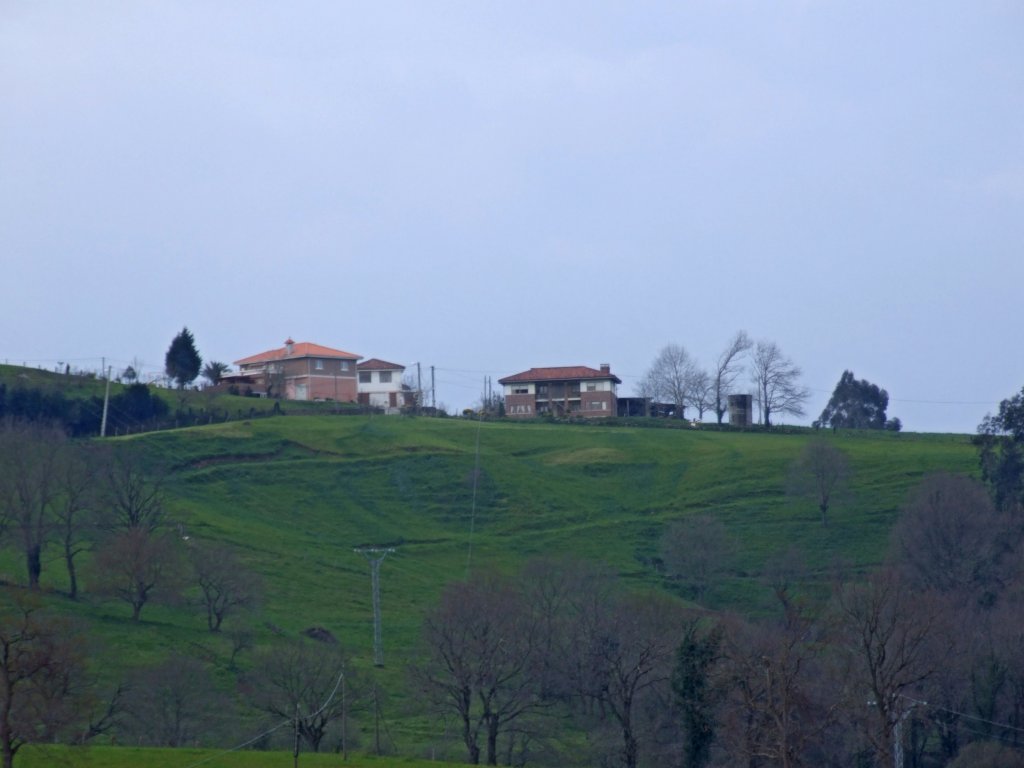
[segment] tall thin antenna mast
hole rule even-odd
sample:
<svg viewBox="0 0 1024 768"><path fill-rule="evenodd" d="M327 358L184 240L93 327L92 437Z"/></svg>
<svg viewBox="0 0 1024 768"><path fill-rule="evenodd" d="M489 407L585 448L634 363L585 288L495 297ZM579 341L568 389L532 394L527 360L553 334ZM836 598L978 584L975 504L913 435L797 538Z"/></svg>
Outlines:
<svg viewBox="0 0 1024 768"><path fill-rule="evenodd" d="M354 552L362 554L366 557L371 567L372 598L374 617L374 666L383 667L382 636L382 627L380 603L380 568L381 564L388 554L395 552L394 548L366 547L354 549Z"/></svg>

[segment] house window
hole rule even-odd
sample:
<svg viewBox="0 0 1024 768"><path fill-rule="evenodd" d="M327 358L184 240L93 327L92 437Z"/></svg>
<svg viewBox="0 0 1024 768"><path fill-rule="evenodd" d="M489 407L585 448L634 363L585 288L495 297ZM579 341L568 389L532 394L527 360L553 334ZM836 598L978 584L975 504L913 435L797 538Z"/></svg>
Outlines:
<svg viewBox="0 0 1024 768"><path fill-rule="evenodd" d="M349 361L345 360L341 360L343 361L340 361L340 370L344 372L350 371L349 370Z"/></svg>
<svg viewBox="0 0 1024 768"><path fill-rule="evenodd" d="M607 403L604 401L589 401L589 410L607 410Z"/></svg>
<svg viewBox="0 0 1024 768"><path fill-rule="evenodd" d="M548 384L540 384L536 386L538 395L547 395L548 391Z"/></svg>
<svg viewBox="0 0 1024 768"><path fill-rule="evenodd" d="M359 383L371 383L372 379L372 374L368 370L364 372L359 372Z"/></svg>
<svg viewBox="0 0 1024 768"><path fill-rule="evenodd" d="M314 362L314 366L315 370L324 370L324 361L321 359L316 359Z"/></svg>
<svg viewBox="0 0 1024 768"><path fill-rule="evenodd" d="M529 394L529 390L528 387L513 387L513 394Z"/></svg>
<svg viewBox="0 0 1024 768"><path fill-rule="evenodd" d="M382 383L391 383L392 379L392 372L388 371L383 371L379 373L379 381Z"/></svg>
<svg viewBox="0 0 1024 768"><path fill-rule="evenodd" d="M596 388L596 383L591 382L586 384L586 391L591 392L592 392L596 391L597 387Z"/></svg>

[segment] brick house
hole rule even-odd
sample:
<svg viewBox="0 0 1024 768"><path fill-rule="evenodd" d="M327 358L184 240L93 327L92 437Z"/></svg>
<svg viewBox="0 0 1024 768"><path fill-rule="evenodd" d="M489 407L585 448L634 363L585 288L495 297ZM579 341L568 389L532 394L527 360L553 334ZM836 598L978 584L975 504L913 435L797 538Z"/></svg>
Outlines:
<svg viewBox="0 0 1024 768"><path fill-rule="evenodd" d="M621 384L621 380L610 372L609 364L601 364L600 369L581 366L536 368L498 380L504 389L505 411L507 416L515 418L529 418L550 413L557 416L578 416L592 418L605 418L615 416L617 412L616 385Z"/></svg>
<svg viewBox="0 0 1024 768"><path fill-rule="evenodd" d="M289 338L281 348L274 349L235 361L239 372L226 375L223 381L241 387L249 387L254 394L293 400L330 400L342 402L356 402L358 393L356 370L359 355L307 342L295 342Z"/></svg>
<svg viewBox="0 0 1024 768"><path fill-rule="evenodd" d="M358 402L363 405L384 409L386 413L395 413L407 405L406 394L402 388L402 378L406 367L378 359L373 358L357 364L358 384Z"/></svg>

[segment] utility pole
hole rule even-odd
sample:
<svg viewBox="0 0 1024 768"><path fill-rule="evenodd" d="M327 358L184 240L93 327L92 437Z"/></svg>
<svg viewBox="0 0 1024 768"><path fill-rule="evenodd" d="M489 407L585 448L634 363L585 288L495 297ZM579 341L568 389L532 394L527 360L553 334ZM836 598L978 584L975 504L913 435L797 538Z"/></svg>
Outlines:
<svg viewBox="0 0 1024 768"><path fill-rule="evenodd" d="M431 376L431 407L436 409L436 401L435 378L435 368L432 364L430 368Z"/></svg>
<svg viewBox="0 0 1024 768"><path fill-rule="evenodd" d="M917 702L911 702L909 706L901 712L897 711L895 714L895 720L893 733L894 743L894 768L904 768L903 723L906 719L910 715Z"/></svg>
<svg viewBox="0 0 1024 768"><path fill-rule="evenodd" d="M382 636L380 598L380 566L387 555L394 552L395 548L366 547L354 549L355 552L363 554L367 559L371 566L372 601L374 614L374 666L383 667Z"/></svg>
<svg viewBox="0 0 1024 768"><path fill-rule="evenodd" d="M373 689L374 705L374 723L375 745L375 754L379 756L381 755L380 737L380 714L378 696L378 687L375 680Z"/></svg>
<svg viewBox="0 0 1024 768"><path fill-rule="evenodd" d="M347 739L347 706L346 691L347 673L343 666L341 679L342 691L342 707L341 732L343 759L346 762L348 758Z"/></svg>
<svg viewBox="0 0 1024 768"><path fill-rule="evenodd" d="M103 358L103 364L106 375L106 381L104 401L101 423L101 430L100 437L105 437L109 405L110 387L110 371L105 364L105 358Z"/></svg>
<svg viewBox="0 0 1024 768"><path fill-rule="evenodd" d="M893 744L893 762L894 768L904 768L903 723L911 714L915 706L919 703L926 705L926 702L918 702L900 694L892 693L891 698L892 703L889 714L893 728L892 732ZM897 697L904 698L911 702L905 709L898 704ZM873 700L868 700L868 707L878 706L877 702Z"/></svg>
<svg viewBox="0 0 1024 768"><path fill-rule="evenodd" d="M417 415L422 411L422 396L423 392L421 374L421 366L419 362L416 363L417 371Z"/></svg>

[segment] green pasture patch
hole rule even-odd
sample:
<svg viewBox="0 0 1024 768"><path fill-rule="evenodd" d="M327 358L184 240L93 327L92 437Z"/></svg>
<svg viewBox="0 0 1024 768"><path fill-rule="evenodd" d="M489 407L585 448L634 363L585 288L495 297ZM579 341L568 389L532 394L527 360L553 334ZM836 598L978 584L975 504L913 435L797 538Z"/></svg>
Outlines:
<svg viewBox="0 0 1024 768"><path fill-rule="evenodd" d="M294 765L292 752L245 750L226 752L222 750L183 748L153 748L94 746L75 747L26 745L19 753L15 762L17 768L150 768L277 768ZM435 761L395 756L378 756L350 753L345 761L341 754L300 752L298 764L301 768L424 768L437 765Z"/></svg>
<svg viewBox="0 0 1024 768"><path fill-rule="evenodd" d="M801 590L823 595L838 564L859 575L881 562L901 506L920 479L935 471L977 473L977 455L968 437L860 432L749 432L367 416L324 414L241 420L115 440L170 471L164 483L168 511L183 528L182 553L192 541L226 545L264 582L263 605L255 615L227 619L223 634L208 633L192 587L176 605L146 605L140 623L131 622L128 605L93 595L90 555L82 555L82 598L73 603L61 594L66 580L56 549L46 550L43 584L48 609L80 620L93 637L90 655L104 681L178 651L207 661L225 692L235 690L237 671L228 669L230 629L245 623L258 647L317 626L331 631L351 654L353 666L387 691L389 726L402 751L420 753L438 737L437 724L427 718L405 672L419 654L422 621L448 582L492 571L513 572L533 556L571 557L607 565L637 587L677 592L660 567L661 537L671 523L704 514L720 519L735 547L725 576L708 592L710 605L750 613L767 611L773 599L763 580L769 563L791 551L800 559ZM809 439L826 439L848 453L853 472L850 494L831 509L829 526L823 526L813 501L786 496L786 473ZM380 570L385 668L373 668L373 619L370 564L355 549L368 546L393 547ZM160 750L114 751L109 762L75 765L163 765ZM15 584L24 579L24 564L10 545L0 553L0 574ZM210 765L254 765L273 753L245 752L243 762ZM58 764L35 762L27 750L18 765ZM251 664L251 650L236 659L243 669ZM73 755L102 755L107 748L96 747ZM317 765L318 756L303 755L301 764ZM407 760L366 765L416 765ZM291 757L276 753L277 765Z"/></svg>

